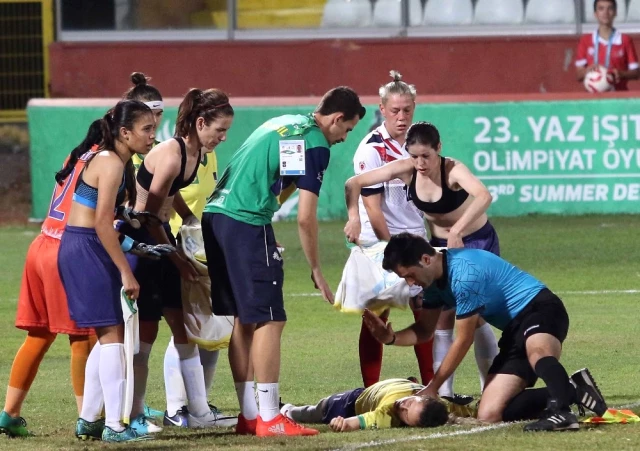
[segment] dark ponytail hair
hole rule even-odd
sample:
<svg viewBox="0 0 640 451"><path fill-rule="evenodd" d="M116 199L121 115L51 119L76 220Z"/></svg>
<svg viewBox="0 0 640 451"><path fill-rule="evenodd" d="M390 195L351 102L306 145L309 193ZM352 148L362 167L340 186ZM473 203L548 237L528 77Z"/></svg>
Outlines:
<svg viewBox="0 0 640 451"><path fill-rule="evenodd" d="M162 101L163 99L161 94L157 88L147 82L151 80L151 77L147 77L144 73L138 72L131 73L131 82L135 85L123 94L123 99L130 100L138 100L143 102L156 101Z"/></svg>
<svg viewBox="0 0 640 451"><path fill-rule="evenodd" d="M120 128L124 127L129 130L133 130L135 122L142 116L146 114L152 114L151 109L145 104L138 100L123 100L117 103L115 107L107 112L101 121L103 139L101 148L110 151L115 151L115 143L119 138ZM131 158L125 166L125 186L127 193L127 198L130 204L135 204L136 195L135 176L135 170Z"/></svg>
<svg viewBox="0 0 640 451"><path fill-rule="evenodd" d="M195 123L198 118L202 117L207 125L216 118L234 116L234 111L230 104L227 94L218 89L210 89L203 91L193 87L185 96L179 107L175 130L175 137L185 137L195 130Z"/></svg>
<svg viewBox="0 0 640 451"><path fill-rule="evenodd" d="M61 186L64 182L64 181L70 174L73 170L79 158L88 151L95 145L99 145L102 140L102 120L99 119L92 122L84 139L77 147L72 150L64 167L56 173L55 178L56 182Z"/></svg>
<svg viewBox="0 0 640 451"><path fill-rule="evenodd" d="M417 122L410 126L406 134L406 147L408 150L411 145L418 144L429 146L431 146L436 152L440 143L440 136L436 127L432 123L420 121L422 122Z"/></svg>

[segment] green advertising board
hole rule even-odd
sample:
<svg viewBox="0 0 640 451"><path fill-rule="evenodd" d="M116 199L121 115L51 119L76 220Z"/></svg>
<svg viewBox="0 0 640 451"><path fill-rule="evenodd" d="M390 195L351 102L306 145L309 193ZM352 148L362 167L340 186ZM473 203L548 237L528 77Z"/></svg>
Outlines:
<svg viewBox="0 0 640 451"><path fill-rule="evenodd" d="M489 213L494 216L514 216L535 213L552 214L635 213L640 211L640 134L640 100L618 99L592 100L422 104L417 107L414 121L430 121L438 127L443 144L443 155L461 160L486 184L494 199ZM53 175L69 152L82 140L91 121L105 113L105 107L68 107L38 105L27 108L31 141L32 217L41 219L46 216L53 185ZM323 219L345 218L347 212L344 203L344 181L353 174L353 154L361 139L380 122L376 105L369 105L367 115L350 135L346 142L333 147L330 164L325 176L319 204L319 217ZM217 150L221 172L233 153L254 129L269 118L288 113L308 113L315 105L303 106L237 107L235 119L227 140ZM158 139L163 140L172 137L177 108L168 107L159 128ZM297 198L294 194L282 207L274 219L285 219L295 215Z"/></svg>

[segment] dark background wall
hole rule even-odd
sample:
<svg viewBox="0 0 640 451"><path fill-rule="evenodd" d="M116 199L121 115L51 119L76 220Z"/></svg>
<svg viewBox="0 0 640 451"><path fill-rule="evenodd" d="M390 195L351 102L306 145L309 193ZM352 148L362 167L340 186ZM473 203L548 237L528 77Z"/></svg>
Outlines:
<svg viewBox="0 0 640 451"><path fill-rule="evenodd" d="M361 94L375 95L379 86L389 80L388 71L393 68L401 71L407 81L416 85L420 94L482 94L560 92L580 92L583 86L575 80L574 55L577 39L573 36L538 37L421 39L272 41L101 43L74 43L56 42L51 47L51 92L54 97L118 97L127 86L129 74L136 69L153 77L153 82L167 97L183 95L188 87L220 87L234 96L296 96L319 95L335 85L350 85ZM631 82L630 89L640 89L640 82Z"/></svg>

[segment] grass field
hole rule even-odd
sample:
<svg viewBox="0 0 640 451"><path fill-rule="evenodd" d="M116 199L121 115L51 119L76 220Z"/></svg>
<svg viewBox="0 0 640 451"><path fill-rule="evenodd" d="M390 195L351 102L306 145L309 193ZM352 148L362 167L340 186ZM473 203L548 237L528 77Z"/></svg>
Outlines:
<svg viewBox="0 0 640 451"><path fill-rule="evenodd" d="M591 369L611 407L640 403L640 381L638 377L640 353L635 341L640 331L636 307L640 293L640 272L636 240L640 229L640 216L539 217L495 220L504 257L541 279L565 301L572 322L562 361L570 373L586 365ZM308 449L312 450L376 448L408 450L423 449L457 450L486 449L496 450L529 449L639 449L640 425L615 425L581 429L578 433L523 434L522 425L516 424L487 430L471 427L451 426L430 430L402 429L335 434L323 426L318 437L291 439L258 439L254 437L236 437L229 429L199 432L166 430L155 441L138 444L135 448L154 450L220 448L232 450ZM331 393L360 386L357 346L360 316L338 313L316 296L299 243L295 224L278 222L275 226L278 239L285 247L285 299L289 321L284 333L281 384L281 394L285 402L312 403ZM36 437L25 439L10 439L0 435L0 449L22 450L97 449L114 445L77 442L73 435L76 414L69 374L69 351L67 337L61 336L54 344L43 362L22 413ZM0 385L6 386L13 357L26 334L12 327L25 252L38 228L0 228L0 328L3 339L0 343ZM325 275L333 287L337 286L347 254L342 233L343 223L321 223L321 254ZM169 336L164 326L151 357L147 400L154 408L163 409L162 359ZM237 403L225 353L220 358L211 401L226 412L238 412ZM382 378L418 375L413 349L408 348L386 348ZM458 393L480 394L474 359L470 354L456 374L455 388ZM411 313L395 311L391 318L396 330L410 322Z"/></svg>

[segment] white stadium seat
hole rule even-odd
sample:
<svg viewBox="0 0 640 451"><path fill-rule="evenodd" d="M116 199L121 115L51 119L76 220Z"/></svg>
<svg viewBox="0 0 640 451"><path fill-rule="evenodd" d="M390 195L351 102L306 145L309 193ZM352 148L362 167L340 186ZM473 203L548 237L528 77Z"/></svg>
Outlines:
<svg viewBox="0 0 640 451"><path fill-rule="evenodd" d="M423 25L450 25L471 24L473 16L473 8L471 0L428 0L425 7Z"/></svg>
<svg viewBox="0 0 640 451"><path fill-rule="evenodd" d="M526 8L525 19L526 23L550 24L557 23L575 23L575 4L574 0L529 0Z"/></svg>
<svg viewBox="0 0 640 451"><path fill-rule="evenodd" d="M354 28L370 26L371 24L372 10L370 0L328 0L324 7L322 22L322 27L331 28Z"/></svg>
<svg viewBox="0 0 640 451"><path fill-rule="evenodd" d="M630 0L627 13L626 20L629 22L640 22L640 0Z"/></svg>
<svg viewBox="0 0 640 451"><path fill-rule="evenodd" d="M483 24L518 24L522 23L524 15L524 7L523 0L478 0L475 8L474 23Z"/></svg>
<svg viewBox="0 0 640 451"><path fill-rule="evenodd" d="M584 8L585 22L591 23L595 23L596 21L593 8L594 2L593 0L583 0ZM624 21L627 15L626 0L617 0L617 10L616 21ZM630 1L633 3L633 0Z"/></svg>
<svg viewBox="0 0 640 451"><path fill-rule="evenodd" d="M376 0L373 11L373 25L380 27L398 27L402 26L402 19L401 0ZM422 21L422 7L421 0L409 0L409 22L410 26L419 26Z"/></svg>

